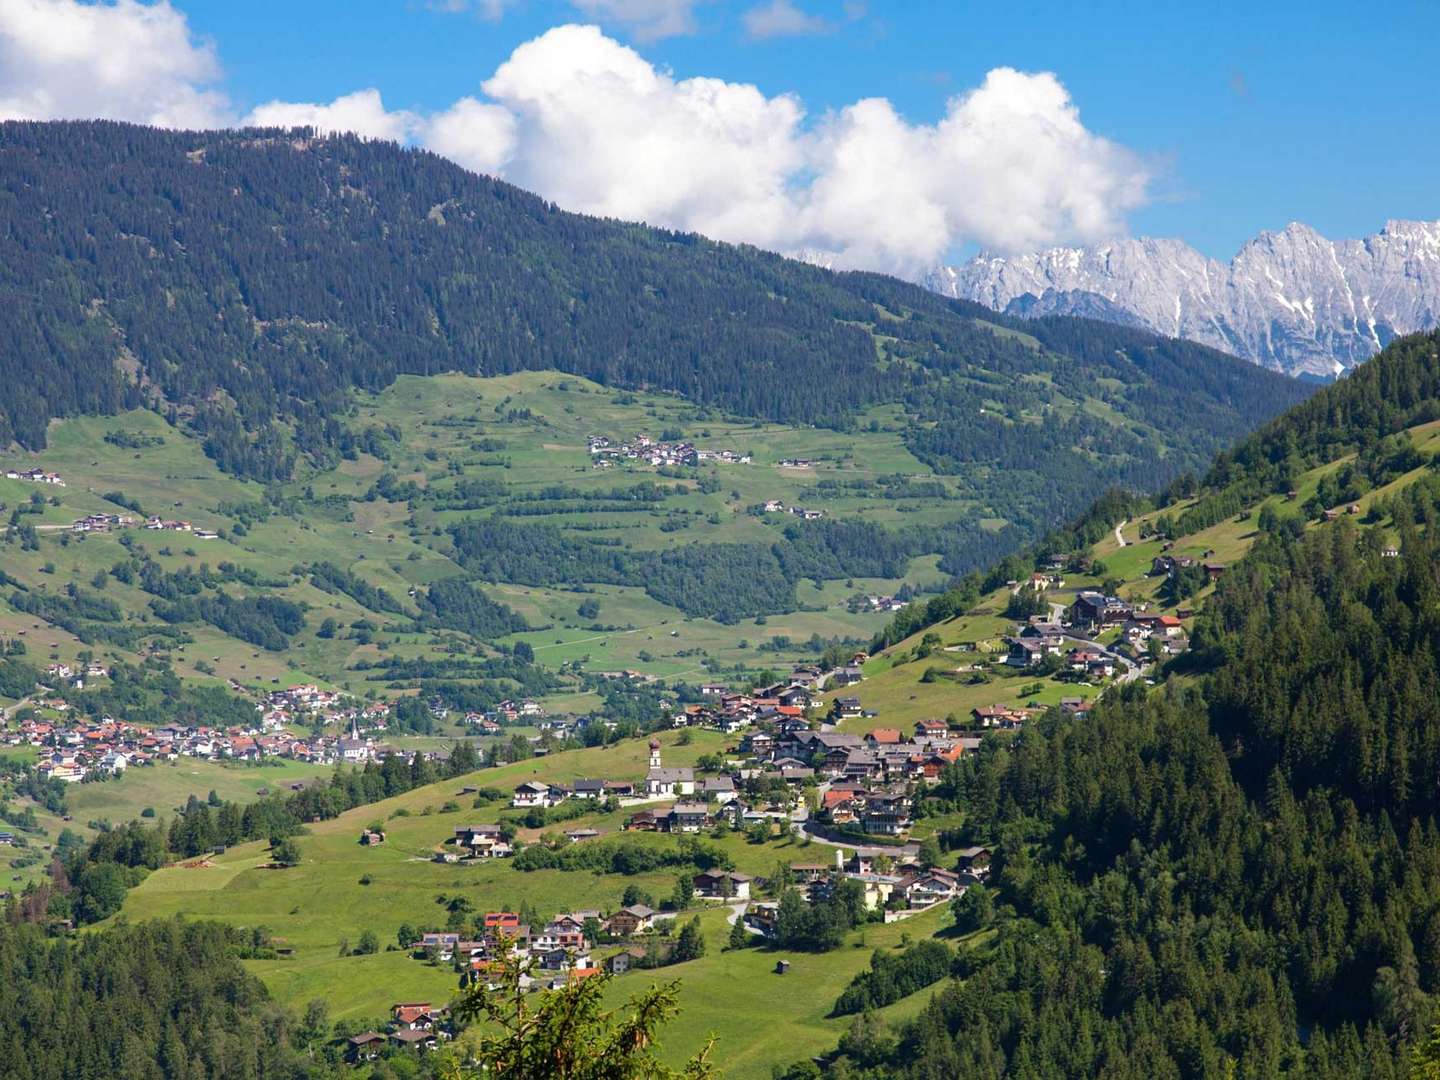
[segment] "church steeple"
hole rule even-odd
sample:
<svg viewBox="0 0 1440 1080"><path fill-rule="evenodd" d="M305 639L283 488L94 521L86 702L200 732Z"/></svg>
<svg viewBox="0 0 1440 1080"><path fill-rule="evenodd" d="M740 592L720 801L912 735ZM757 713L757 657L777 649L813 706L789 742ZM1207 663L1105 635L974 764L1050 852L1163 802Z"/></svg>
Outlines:
<svg viewBox="0 0 1440 1080"><path fill-rule="evenodd" d="M652 739L649 744L650 755L649 756L649 768L653 769L657 769L661 768L661 742L657 739Z"/></svg>

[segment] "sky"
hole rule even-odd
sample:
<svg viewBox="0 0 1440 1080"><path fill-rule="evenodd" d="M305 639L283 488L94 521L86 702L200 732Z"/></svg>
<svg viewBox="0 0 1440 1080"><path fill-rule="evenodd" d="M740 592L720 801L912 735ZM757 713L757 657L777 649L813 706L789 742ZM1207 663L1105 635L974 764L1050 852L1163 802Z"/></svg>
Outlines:
<svg viewBox="0 0 1440 1080"><path fill-rule="evenodd" d="M1413 54L1440 31L1440 3L1405 0L1362 7L1332 2L1244 4L886 2L862 0L475 0L0 0L0 120L103 116L174 127L307 124L406 142L537 191L567 208L685 229L850 266L913 275L981 249L1012 253L1128 235L1175 236L1222 260L1257 232L1300 219L1333 239L1377 232L1388 218L1440 219L1440 81Z"/></svg>

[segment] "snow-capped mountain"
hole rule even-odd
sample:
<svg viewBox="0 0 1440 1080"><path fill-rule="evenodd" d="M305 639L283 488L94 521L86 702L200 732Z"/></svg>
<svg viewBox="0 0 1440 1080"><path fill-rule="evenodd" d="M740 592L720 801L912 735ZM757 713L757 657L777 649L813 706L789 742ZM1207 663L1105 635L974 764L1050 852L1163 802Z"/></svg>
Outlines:
<svg viewBox="0 0 1440 1080"><path fill-rule="evenodd" d="M962 266L937 268L923 282L942 294L980 302L1019 315L1073 314L1139 325L1164 334L1191 339L1293 374L1333 375L1368 358L1395 336L1440 326L1440 222L1390 221L1380 233L1357 240L1330 241L1308 226L1294 222L1279 232L1264 232L1247 243L1228 264L1207 258L1179 240L1141 238L1117 240L1087 248L1057 248L1029 255L1006 257L983 253Z"/></svg>

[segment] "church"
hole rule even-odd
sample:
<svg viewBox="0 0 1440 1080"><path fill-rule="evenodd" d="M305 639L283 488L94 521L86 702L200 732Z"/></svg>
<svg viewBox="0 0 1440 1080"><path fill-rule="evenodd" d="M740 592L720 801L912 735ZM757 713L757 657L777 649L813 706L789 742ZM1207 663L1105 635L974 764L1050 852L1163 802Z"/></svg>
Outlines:
<svg viewBox="0 0 1440 1080"><path fill-rule="evenodd" d="M695 791L694 771L690 768L666 768L662 766L661 755L661 745L658 739L652 739L649 744L649 767L645 782L645 793L651 797L671 797L693 795Z"/></svg>

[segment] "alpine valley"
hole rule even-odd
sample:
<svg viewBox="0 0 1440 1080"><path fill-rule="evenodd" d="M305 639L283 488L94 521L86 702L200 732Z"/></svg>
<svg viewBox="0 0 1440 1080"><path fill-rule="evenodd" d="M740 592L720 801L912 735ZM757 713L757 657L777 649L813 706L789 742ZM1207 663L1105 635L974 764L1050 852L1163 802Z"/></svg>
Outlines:
<svg viewBox="0 0 1440 1080"><path fill-rule="evenodd" d="M1440 1073L1440 331L1402 333L1430 318L1435 227L1398 225L1352 250L1296 228L1252 244L1228 270L1152 241L957 269L958 299L877 274L837 273L743 246L570 212L421 150L304 128L186 132L110 122L0 124L0 1080L849 1080L1104 1077L1108 1080L1406 1080ZM1135 298L1208 273L1270 280L1292 318L1215 314L1211 348L1187 299L1172 324ZM1330 374L1325 387L1268 369Z"/></svg>

